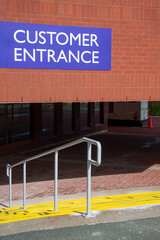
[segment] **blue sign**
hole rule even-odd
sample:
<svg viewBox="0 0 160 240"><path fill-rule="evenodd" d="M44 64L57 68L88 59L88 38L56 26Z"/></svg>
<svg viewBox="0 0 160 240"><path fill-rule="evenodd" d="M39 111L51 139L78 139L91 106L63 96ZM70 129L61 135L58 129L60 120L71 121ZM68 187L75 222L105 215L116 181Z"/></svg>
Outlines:
<svg viewBox="0 0 160 240"><path fill-rule="evenodd" d="M95 70L111 70L111 29L101 28L79 27L36 24L5 22L0 22L0 68L46 69L50 69Z"/></svg>

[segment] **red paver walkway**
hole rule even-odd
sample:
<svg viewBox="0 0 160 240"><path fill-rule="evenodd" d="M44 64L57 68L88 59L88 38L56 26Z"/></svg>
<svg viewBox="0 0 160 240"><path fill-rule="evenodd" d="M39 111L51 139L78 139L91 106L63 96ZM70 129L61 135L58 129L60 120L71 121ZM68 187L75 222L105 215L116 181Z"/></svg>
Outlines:
<svg viewBox="0 0 160 240"><path fill-rule="evenodd" d="M153 186L160 186L160 118L153 118L153 128L117 127L109 127L109 133L99 134L93 137L90 137L100 141L102 145L102 164L99 168L95 167L92 167L92 191L119 189L140 187ZM86 156L86 144L84 143L59 152L59 177L58 188L59 194L71 194L83 192L86 192L86 177L87 173ZM47 155L49 156L27 163L27 198L50 196L54 194L54 155ZM9 163L11 164L18 161L22 160L26 157L37 153L37 151L33 152L27 152L1 158L0 185L0 203L5 203L9 199L8 179L6 176L6 164ZM22 166L14 168L13 173L13 199L16 200L22 199Z"/></svg>

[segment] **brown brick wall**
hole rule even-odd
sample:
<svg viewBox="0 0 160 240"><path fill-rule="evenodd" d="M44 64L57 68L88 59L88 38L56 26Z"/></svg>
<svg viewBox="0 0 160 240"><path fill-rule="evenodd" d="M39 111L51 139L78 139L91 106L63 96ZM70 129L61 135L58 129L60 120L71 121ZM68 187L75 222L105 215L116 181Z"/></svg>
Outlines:
<svg viewBox="0 0 160 240"><path fill-rule="evenodd" d="M76 26L112 28L112 71L106 71L52 70L11 69L0 69L0 102L48 102L79 101L119 101L160 100L160 0L78 0L0 0L0 21L19 22L61 25Z"/></svg>

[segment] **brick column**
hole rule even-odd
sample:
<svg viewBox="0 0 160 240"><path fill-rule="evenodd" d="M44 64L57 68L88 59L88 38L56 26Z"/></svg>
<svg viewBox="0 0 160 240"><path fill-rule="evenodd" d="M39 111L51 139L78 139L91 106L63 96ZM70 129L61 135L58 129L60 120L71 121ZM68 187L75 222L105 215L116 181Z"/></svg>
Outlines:
<svg viewBox="0 0 160 240"><path fill-rule="evenodd" d="M74 131L80 131L80 102L73 102L72 105L72 127Z"/></svg>
<svg viewBox="0 0 160 240"><path fill-rule="evenodd" d="M100 105L100 123L105 125L107 128L108 122L108 102L101 102Z"/></svg>
<svg viewBox="0 0 160 240"><path fill-rule="evenodd" d="M62 135L63 135L63 103L55 103L54 106L54 131L55 135L59 136Z"/></svg>
<svg viewBox="0 0 160 240"><path fill-rule="evenodd" d="M42 104L40 103L31 103L30 106L30 126L31 138L36 140L40 139L40 138L42 134Z"/></svg>
<svg viewBox="0 0 160 240"><path fill-rule="evenodd" d="M88 105L88 126L90 127L94 127L95 123L95 103L93 102L89 102Z"/></svg>

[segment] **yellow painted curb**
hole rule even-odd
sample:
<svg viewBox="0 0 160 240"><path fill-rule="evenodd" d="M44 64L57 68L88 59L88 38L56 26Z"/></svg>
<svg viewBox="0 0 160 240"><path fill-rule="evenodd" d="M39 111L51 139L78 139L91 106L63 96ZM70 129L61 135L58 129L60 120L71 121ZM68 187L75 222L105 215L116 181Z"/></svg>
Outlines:
<svg viewBox="0 0 160 240"><path fill-rule="evenodd" d="M86 211L86 199L76 199L78 200L59 201L58 204L58 210L56 213L54 210L54 202L38 204L30 205L27 206L27 209L22 209L22 206L20 207L4 208L0 209L0 224L31 219L38 218L53 216L61 215L65 215L79 213L85 213ZM91 211L99 211L120 208L124 208L129 207L147 205L152 204L160 204L160 191L155 191L157 192L150 192L130 194L118 195L92 198L91 201Z"/></svg>

